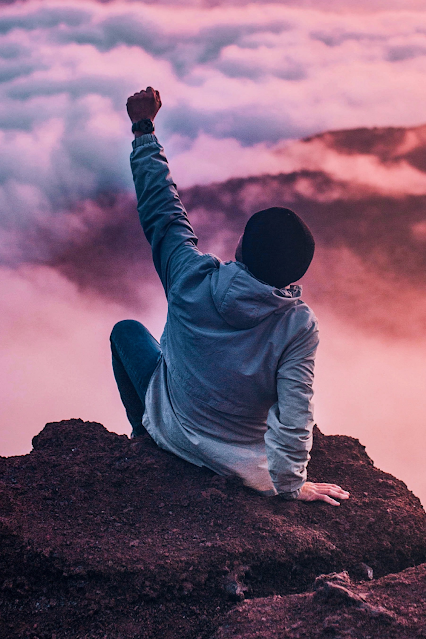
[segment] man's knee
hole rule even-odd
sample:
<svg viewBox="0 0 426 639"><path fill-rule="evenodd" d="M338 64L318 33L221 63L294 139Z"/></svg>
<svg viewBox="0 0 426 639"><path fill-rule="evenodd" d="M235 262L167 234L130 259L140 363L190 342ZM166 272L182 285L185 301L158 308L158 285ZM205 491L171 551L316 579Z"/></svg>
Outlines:
<svg viewBox="0 0 426 639"><path fill-rule="evenodd" d="M151 359L157 359L161 353L160 345L151 334L148 329L139 322L134 320L124 320L117 323L113 329L110 337L112 353L117 357L126 353L133 353L132 358L139 357Z"/></svg>
<svg viewBox="0 0 426 639"><path fill-rule="evenodd" d="M146 327L141 323L135 320L129 319L117 322L113 328L110 337L111 344L123 343L121 344L130 343L143 342L147 340L150 341L154 339Z"/></svg>
<svg viewBox="0 0 426 639"><path fill-rule="evenodd" d="M142 324L135 320L128 319L120 321L114 325L111 333L110 338L111 343L116 343L124 338L124 339L128 337L136 332L140 332L141 328L143 330L144 328Z"/></svg>
<svg viewBox="0 0 426 639"><path fill-rule="evenodd" d="M122 320L116 323L113 328L111 334L111 339L113 339L117 336L124 335L122 334L127 334L136 330L140 330L140 328L144 326L135 320L127 319L126 320Z"/></svg>

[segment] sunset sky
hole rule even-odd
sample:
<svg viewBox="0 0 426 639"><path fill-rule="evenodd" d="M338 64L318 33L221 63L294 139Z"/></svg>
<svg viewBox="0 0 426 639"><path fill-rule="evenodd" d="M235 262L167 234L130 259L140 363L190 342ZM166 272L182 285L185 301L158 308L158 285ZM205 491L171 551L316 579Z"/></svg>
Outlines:
<svg viewBox="0 0 426 639"><path fill-rule="evenodd" d="M426 195L426 172L405 160L389 164L378 155L336 150L319 138L303 144L298 140L327 131L364 127L416 127L426 123L426 0L327 0L283 2L236 2L40 1L20 2L0 2L0 328L1 334L0 455L23 454L31 449L31 439L49 421L78 417L103 423L109 430L130 433L110 369L108 338L114 322L129 316L141 320L159 337L165 320L165 301L148 262L145 240L137 235L143 261L117 258L117 241L133 248L132 230L122 239L119 228L130 229L127 216L134 210L133 189L128 159L132 137L125 107L127 96L150 84L161 91L163 107L156 121L157 133L166 150L179 189L237 178L302 171L323 172L336 184L350 185L354 192L376 193L391 198ZM386 274L373 271L345 245L320 246L315 276L305 283L306 299L316 305L322 339L318 359L315 402L317 423L325 433L342 433L360 438L377 465L403 479L426 503L426 479L421 473L425 436L426 394L424 390L426 351L424 315L414 322L418 308L426 310L426 287L395 289ZM211 220L195 209L193 216L196 231L208 227L202 248L227 259L238 229L218 212ZM340 302L348 281L364 312L345 311L329 295L321 301L313 288L327 276L338 289ZM423 252L426 230L426 210L413 231ZM307 180L296 186L303 195L320 201L322 195ZM406 137L407 145L426 144L426 131ZM372 324L364 317L376 303L383 310ZM381 329L386 314L392 314L393 330ZM117 223L112 237L106 238L112 215Z"/></svg>

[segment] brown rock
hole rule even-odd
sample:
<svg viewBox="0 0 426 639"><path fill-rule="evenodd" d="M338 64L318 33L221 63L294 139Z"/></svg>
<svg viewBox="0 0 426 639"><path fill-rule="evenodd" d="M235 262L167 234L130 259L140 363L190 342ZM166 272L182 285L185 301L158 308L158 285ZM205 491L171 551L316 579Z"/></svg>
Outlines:
<svg viewBox="0 0 426 639"><path fill-rule="evenodd" d="M25 636L37 613L37 634L49 637L60 628L60 639L136 638L193 639L210 637L228 608L244 597L256 598L304 592L312 588L316 576L346 570L353 578L360 576L360 565L365 565L379 577L426 561L426 516L417 498L398 480L375 468L358 441L347 437L326 437L316 430L309 479L339 483L351 492L351 498L337 509L322 503L285 502L277 498L264 498L237 483L220 478L158 449L147 435L134 441L107 431L101 424L71 420L47 425L34 440L34 450L28 455L0 460L0 495L5 507L0 523L0 567L4 589L0 591L0 639L12 639ZM332 606L337 599L346 610L348 599L361 597L355 584L337 584L321 587L335 593L331 596L309 595L312 606ZM368 614L361 604L351 606L360 614Z"/></svg>
<svg viewBox="0 0 426 639"><path fill-rule="evenodd" d="M316 581L316 592L285 596L276 596L246 601L240 604L225 617L223 624L211 639L256 639L260 638L277 639L352 637L358 639L413 639L417 637L426 637L426 564L390 575L373 582L351 583L348 573L324 575Z"/></svg>

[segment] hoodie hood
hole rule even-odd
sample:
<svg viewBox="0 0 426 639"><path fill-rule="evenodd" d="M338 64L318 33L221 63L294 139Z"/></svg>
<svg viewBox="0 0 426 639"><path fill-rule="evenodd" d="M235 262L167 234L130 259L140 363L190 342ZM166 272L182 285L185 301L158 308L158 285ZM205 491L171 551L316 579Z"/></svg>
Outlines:
<svg viewBox="0 0 426 639"><path fill-rule="evenodd" d="M211 292L213 301L218 312L229 325L239 329L246 329L254 327L270 315L278 311L285 311L299 302L302 292L302 287L298 285L292 285L285 289L278 289L256 279L241 262L227 262L220 264L219 268L212 273L211 284Z"/></svg>

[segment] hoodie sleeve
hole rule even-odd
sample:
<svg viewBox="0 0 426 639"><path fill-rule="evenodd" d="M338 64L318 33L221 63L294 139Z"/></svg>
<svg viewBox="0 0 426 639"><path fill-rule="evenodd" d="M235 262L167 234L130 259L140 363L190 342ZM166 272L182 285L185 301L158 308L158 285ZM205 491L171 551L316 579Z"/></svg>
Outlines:
<svg viewBox="0 0 426 639"><path fill-rule="evenodd" d="M186 211L181 201L169 170L168 163L162 147L154 134L148 134L136 138L133 142L133 150L130 157L131 165L137 198L137 205L140 221L146 237L151 246L154 264L167 294L168 290L172 284L174 276L187 261L201 254L196 247L198 240L189 222Z"/></svg>
<svg viewBox="0 0 426 639"><path fill-rule="evenodd" d="M269 471L277 492L287 499L296 499L307 477L307 465L310 458L309 454L312 446L312 432L314 423L312 405L314 369L314 362L318 341L317 321L313 321L310 326L295 338L285 353L277 373L277 388L278 400L269 411L267 421L268 430L265 434L265 440Z"/></svg>

